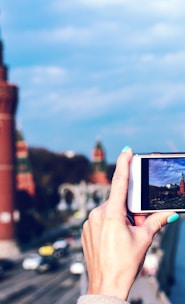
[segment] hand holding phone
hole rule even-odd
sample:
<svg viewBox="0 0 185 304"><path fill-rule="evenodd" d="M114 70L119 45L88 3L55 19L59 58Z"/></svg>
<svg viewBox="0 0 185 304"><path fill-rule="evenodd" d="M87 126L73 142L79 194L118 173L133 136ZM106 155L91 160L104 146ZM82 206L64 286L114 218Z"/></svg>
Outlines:
<svg viewBox="0 0 185 304"><path fill-rule="evenodd" d="M133 157L130 168L130 176L128 190L128 200L127 202L129 210L134 213L151 213L159 211L168 211L185 212L185 153L152 153L150 154L135 154Z"/></svg>

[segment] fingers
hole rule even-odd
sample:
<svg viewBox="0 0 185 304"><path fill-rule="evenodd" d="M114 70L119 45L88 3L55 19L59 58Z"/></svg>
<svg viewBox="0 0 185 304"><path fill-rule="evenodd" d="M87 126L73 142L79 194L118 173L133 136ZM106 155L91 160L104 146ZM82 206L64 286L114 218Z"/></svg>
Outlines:
<svg viewBox="0 0 185 304"><path fill-rule="evenodd" d="M143 224L152 235L156 234L160 229L168 223L171 223L177 220L178 220L179 216L178 214L174 212L169 212L165 211L163 212L157 212L153 214L146 218L146 219Z"/></svg>
<svg viewBox="0 0 185 304"><path fill-rule="evenodd" d="M126 216L126 202L128 185L130 168L130 164L132 157L132 152L131 148L129 148L124 152L122 152L118 158L115 171L113 177L111 186L111 190L109 198L107 204L108 209L112 212L121 212L125 214Z"/></svg>
<svg viewBox="0 0 185 304"><path fill-rule="evenodd" d="M142 225L145 221L146 219L146 215L135 215L133 216L134 218L134 222L136 226L138 226Z"/></svg>

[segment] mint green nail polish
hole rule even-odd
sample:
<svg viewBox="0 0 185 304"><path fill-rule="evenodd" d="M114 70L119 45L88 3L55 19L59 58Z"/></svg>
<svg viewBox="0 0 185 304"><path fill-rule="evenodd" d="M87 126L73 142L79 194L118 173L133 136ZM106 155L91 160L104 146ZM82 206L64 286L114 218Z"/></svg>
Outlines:
<svg viewBox="0 0 185 304"><path fill-rule="evenodd" d="M130 150L130 146L128 145L127 145L122 149L122 152L126 152L129 148Z"/></svg>
<svg viewBox="0 0 185 304"><path fill-rule="evenodd" d="M172 223L179 219L179 214L174 214L170 216L167 218L167 223Z"/></svg>

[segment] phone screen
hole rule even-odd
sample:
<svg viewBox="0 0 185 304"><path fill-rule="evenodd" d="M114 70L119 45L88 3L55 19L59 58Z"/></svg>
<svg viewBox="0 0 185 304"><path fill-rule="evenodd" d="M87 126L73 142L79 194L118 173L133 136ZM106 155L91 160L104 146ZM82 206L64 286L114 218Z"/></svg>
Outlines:
<svg viewBox="0 0 185 304"><path fill-rule="evenodd" d="M185 209L185 158L174 157L172 158L142 158L141 161L141 210L143 211L148 210Z"/></svg>

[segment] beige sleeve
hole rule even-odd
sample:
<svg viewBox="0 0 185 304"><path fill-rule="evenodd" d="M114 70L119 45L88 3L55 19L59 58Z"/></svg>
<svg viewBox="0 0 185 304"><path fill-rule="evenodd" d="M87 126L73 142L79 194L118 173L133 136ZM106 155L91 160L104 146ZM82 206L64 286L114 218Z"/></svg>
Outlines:
<svg viewBox="0 0 185 304"><path fill-rule="evenodd" d="M116 297L104 295L83 295L78 299L77 304L129 304L129 303Z"/></svg>

